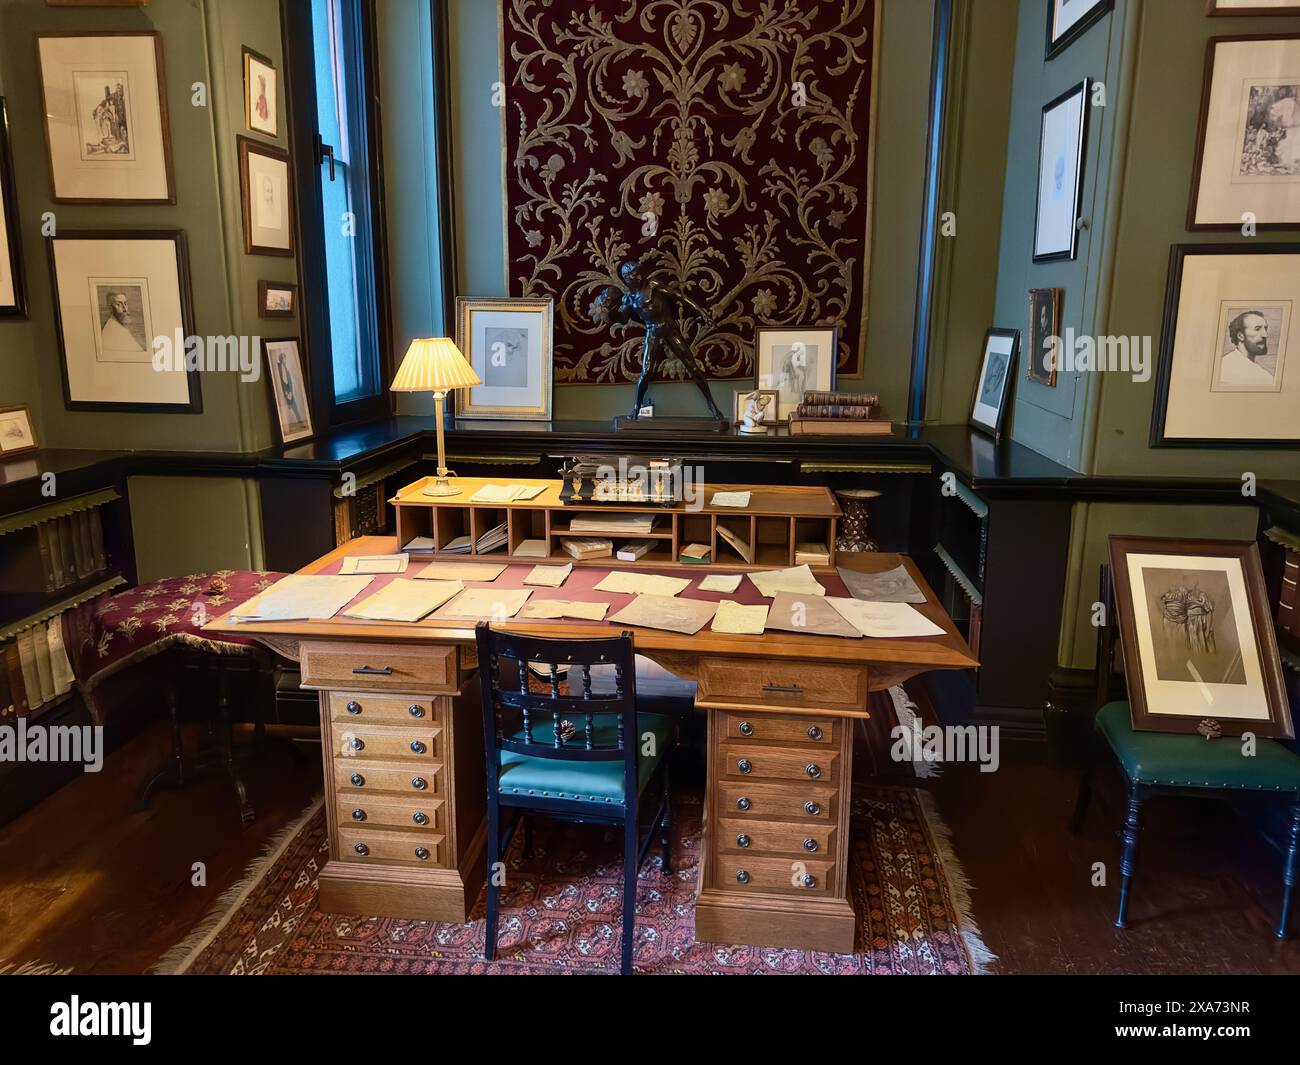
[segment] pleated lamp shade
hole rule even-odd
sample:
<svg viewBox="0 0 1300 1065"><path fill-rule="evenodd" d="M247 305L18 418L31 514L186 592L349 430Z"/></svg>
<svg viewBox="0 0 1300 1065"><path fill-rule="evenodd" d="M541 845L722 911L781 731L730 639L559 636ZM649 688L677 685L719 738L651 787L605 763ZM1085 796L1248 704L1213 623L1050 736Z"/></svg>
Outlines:
<svg viewBox="0 0 1300 1065"><path fill-rule="evenodd" d="M412 341L390 387L392 391L407 391L442 392L482 384L481 380L454 342L448 338L417 338Z"/></svg>

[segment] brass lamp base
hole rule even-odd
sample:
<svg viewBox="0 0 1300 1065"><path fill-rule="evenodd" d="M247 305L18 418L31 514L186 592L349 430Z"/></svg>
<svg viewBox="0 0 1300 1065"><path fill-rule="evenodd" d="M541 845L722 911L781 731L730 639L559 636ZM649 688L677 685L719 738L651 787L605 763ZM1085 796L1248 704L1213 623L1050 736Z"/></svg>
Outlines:
<svg viewBox="0 0 1300 1065"><path fill-rule="evenodd" d="M435 477L435 483L423 489L422 494L431 497L446 497L462 494L462 489L449 483L447 476L441 475Z"/></svg>

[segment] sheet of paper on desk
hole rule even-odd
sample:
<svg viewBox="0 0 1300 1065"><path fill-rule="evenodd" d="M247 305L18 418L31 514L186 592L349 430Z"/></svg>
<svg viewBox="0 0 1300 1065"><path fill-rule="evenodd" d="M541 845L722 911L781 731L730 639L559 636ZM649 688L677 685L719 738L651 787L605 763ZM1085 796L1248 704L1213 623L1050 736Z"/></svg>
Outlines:
<svg viewBox="0 0 1300 1065"><path fill-rule="evenodd" d="M409 561L409 555L405 553L400 554L368 556L349 556L344 558L340 571L341 575L402 573L406 571Z"/></svg>
<svg viewBox="0 0 1300 1065"><path fill-rule="evenodd" d="M764 597L771 598L780 593L788 593L820 597L825 595L825 589L812 574L810 567L805 565L779 570L755 572L746 575Z"/></svg>
<svg viewBox="0 0 1300 1065"><path fill-rule="evenodd" d="M711 622L712 632L738 634L761 634L764 630L769 610L768 605L743 605L730 600L722 600Z"/></svg>
<svg viewBox="0 0 1300 1065"><path fill-rule="evenodd" d="M866 573L844 567L836 567L845 585L855 599L873 602L924 603L927 599L902 564L893 569L877 573Z"/></svg>
<svg viewBox="0 0 1300 1065"><path fill-rule="evenodd" d="M441 613L440 617L458 617L495 620L514 617L532 594L532 589L475 588L465 590Z"/></svg>
<svg viewBox="0 0 1300 1065"><path fill-rule="evenodd" d="M642 594L608 620L615 622L694 635L711 620L716 612L718 604L704 601L683 599L673 596Z"/></svg>
<svg viewBox="0 0 1300 1065"><path fill-rule="evenodd" d="M865 636L877 638L902 637L917 637L943 635L944 630L907 603L881 602L868 602L855 599L828 597L826 601Z"/></svg>
<svg viewBox="0 0 1300 1065"><path fill-rule="evenodd" d="M701 581L699 587L700 591L706 591L726 593L734 593L740 585L743 575L739 574L726 575L722 574L715 574L704 577Z"/></svg>
<svg viewBox="0 0 1300 1065"><path fill-rule="evenodd" d="M824 598L786 593L782 592L775 596L768 613L766 628L793 632L806 635L837 636L847 638L861 638L862 634L859 629L849 622Z"/></svg>
<svg viewBox="0 0 1300 1065"><path fill-rule="evenodd" d="M343 613L345 617L376 621L417 622L461 592L464 587L459 581L418 581L411 579L397 578L375 593Z"/></svg>
<svg viewBox="0 0 1300 1065"><path fill-rule="evenodd" d="M604 620L608 607L607 603L555 600L533 600L525 604L519 616L525 619L553 619L564 618L599 621Z"/></svg>
<svg viewBox="0 0 1300 1065"><path fill-rule="evenodd" d="M618 571L611 571L595 585L596 590L627 594L649 595L661 597L674 597L690 585L690 579L653 574Z"/></svg>
<svg viewBox="0 0 1300 1065"><path fill-rule="evenodd" d="M734 507L741 508L746 507L750 504L751 492L746 491L738 492L716 492L710 501L710 506L723 507Z"/></svg>
<svg viewBox="0 0 1300 1065"><path fill-rule="evenodd" d="M572 572L572 564L565 564L556 566L544 565L535 566L524 579L524 584L528 585L546 587L561 587Z"/></svg>
<svg viewBox="0 0 1300 1065"><path fill-rule="evenodd" d="M259 595L232 610L230 616L246 621L278 621L331 618L350 601L363 591L373 580L372 576L299 575L294 573L281 579Z"/></svg>
<svg viewBox="0 0 1300 1065"><path fill-rule="evenodd" d="M545 558L549 556L549 550L545 539L525 539L519 543L512 553L514 557Z"/></svg>
<svg viewBox="0 0 1300 1065"><path fill-rule="evenodd" d="M475 581L487 582L495 580L507 567L505 563L483 563L435 561L414 574L415 579L426 580L454 580L470 582Z"/></svg>
<svg viewBox="0 0 1300 1065"><path fill-rule="evenodd" d="M482 487L469 498L471 503L505 503L517 501L528 501L539 495L545 490L545 486L527 486L519 484L502 485L490 484Z"/></svg>

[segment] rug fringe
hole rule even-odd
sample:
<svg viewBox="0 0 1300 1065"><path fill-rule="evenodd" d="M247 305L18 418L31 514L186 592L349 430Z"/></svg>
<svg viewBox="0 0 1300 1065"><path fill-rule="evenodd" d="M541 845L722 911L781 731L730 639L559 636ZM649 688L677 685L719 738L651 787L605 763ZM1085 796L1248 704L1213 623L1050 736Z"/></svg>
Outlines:
<svg viewBox="0 0 1300 1065"><path fill-rule="evenodd" d="M914 789L933 843L936 855L949 887L953 907L958 917L959 933L970 959L973 975L989 975L998 957L988 949L973 915L971 896L972 886L954 850L951 830L939 812L933 796L927 791Z"/></svg>
<svg viewBox="0 0 1300 1065"><path fill-rule="evenodd" d="M63 976L72 974L74 970L70 967L60 967L53 963L29 962L20 963L0 963L0 976Z"/></svg>
<svg viewBox="0 0 1300 1065"><path fill-rule="evenodd" d="M149 971L152 975L183 975L224 926L228 917L238 908L293 841L305 825L317 814L324 802L324 795L318 795L298 817L271 836L264 844L261 855L250 863L239 880L223 891L206 915L182 941L167 951Z"/></svg>

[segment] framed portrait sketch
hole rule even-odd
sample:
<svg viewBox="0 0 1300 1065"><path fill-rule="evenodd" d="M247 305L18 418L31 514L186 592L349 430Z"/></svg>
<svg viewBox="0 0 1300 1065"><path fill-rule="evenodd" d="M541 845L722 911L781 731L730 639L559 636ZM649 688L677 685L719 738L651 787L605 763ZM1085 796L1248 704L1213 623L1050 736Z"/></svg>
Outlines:
<svg viewBox="0 0 1300 1065"><path fill-rule="evenodd" d="M47 240L66 405L69 410L105 410L155 412L198 412L202 409L198 371L185 359L186 338L195 335L185 235L181 230L65 231Z"/></svg>
<svg viewBox="0 0 1300 1065"><path fill-rule="evenodd" d="M1042 110L1033 262L1075 259L1078 247L1078 220L1081 210L1090 81L1086 79L1048 103Z"/></svg>
<svg viewBox="0 0 1300 1065"><path fill-rule="evenodd" d="M1027 352L1027 379L1047 387L1055 387L1057 382L1057 346L1060 341L1060 319L1063 288L1029 289L1029 326Z"/></svg>
<svg viewBox="0 0 1300 1065"><path fill-rule="evenodd" d="M243 50L245 107L246 125L248 129L273 137L278 135L277 73L271 61L266 57L244 46Z"/></svg>
<svg viewBox="0 0 1300 1065"><path fill-rule="evenodd" d="M1232 16L1273 16L1300 15L1300 3L1295 0L1206 0L1206 15L1223 17Z"/></svg>
<svg viewBox="0 0 1300 1065"><path fill-rule="evenodd" d="M1293 730L1257 544L1248 542L1109 536L1109 552L1133 727L1142 730L1237 736L1249 731L1261 737L1292 738Z"/></svg>
<svg viewBox="0 0 1300 1065"><path fill-rule="evenodd" d="M1048 0L1046 59L1051 60L1063 51L1114 7L1114 0Z"/></svg>
<svg viewBox="0 0 1300 1065"><path fill-rule="evenodd" d="M21 249L20 221L5 98L0 97L0 318L27 318L26 286Z"/></svg>
<svg viewBox="0 0 1300 1065"><path fill-rule="evenodd" d="M242 213L246 254L290 256L294 254L294 227L291 171L290 157L282 150L241 136L236 138L239 146Z"/></svg>
<svg viewBox="0 0 1300 1065"><path fill-rule="evenodd" d="M0 407L0 458L6 458L10 456L37 450L38 446L29 408L25 406Z"/></svg>
<svg viewBox="0 0 1300 1065"><path fill-rule="evenodd" d="M291 318L297 314L297 283L279 282L262 279L258 283L258 313L261 318Z"/></svg>
<svg viewBox="0 0 1300 1065"><path fill-rule="evenodd" d="M263 341L272 393L277 414L281 443L290 443L313 436L309 394L307 389L297 338Z"/></svg>
<svg viewBox="0 0 1300 1065"><path fill-rule="evenodd" d="M1300 227L1300 34L1215 37L1208 41L1186 228L1193 230L1240 230L1249 221L1258 231Z"/></svg>
<svg viewBox="0 0 1300 1065"><path fill-rule="evenodd" d="M119 203L152 204L175 203L175 195L161 35L155 32L122 31L36 35L52 199L58 203Z"/></svg>
<svg viewBox="0 0 1300 1065"><path fill-rule="evenodd" d="M1171 252L1150 442L1152 446L1216 447L1298 447L1300 440L1300 351L1291 351L1300 341L1300 322L1293 317L1300 308L1300 244L1175 245Z"/></svg>
<svg viewBox="0 0 1300 1065"><path fill-rule="evenodd" d="M785 422L809 390L831 391L835 385L838 350L838 327L810 325L796 328L758 328L756 339L756 381L758 388L776 390L778 394L774 421Z"/></svg>
<svg viewBox="0 0 1300 1065"><path fill-rule="evenodd" d="M1008 398L1018 350L1020 334L1018 329L990 328L986 333L968 424L973 427L998 439L1002 432L1008 407Z"/></svg>
<svg viewBox="0 0 1300 1065"><path fill-rule="evenodd" d="M552 376L553 302L551 298L483 297L456 297L456 343L483 383L454 391L457 418L540 420L549 421L552 416Z"/></svg>

